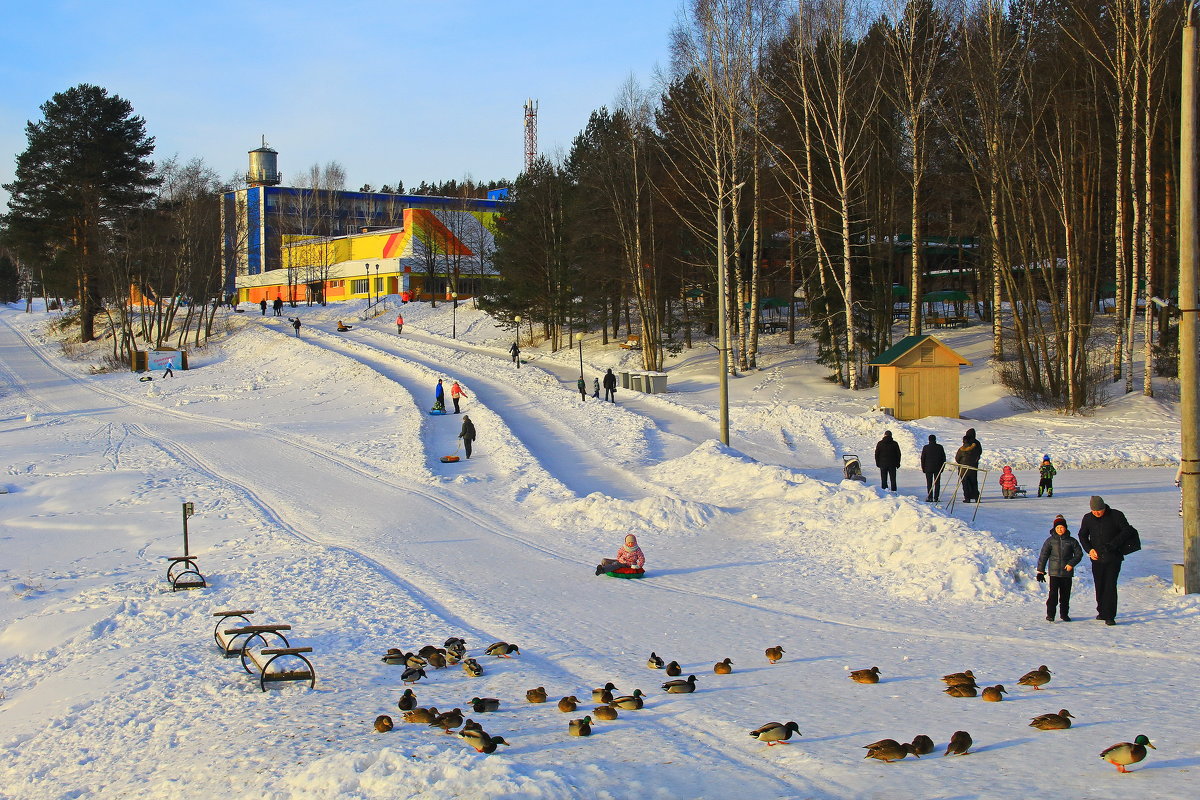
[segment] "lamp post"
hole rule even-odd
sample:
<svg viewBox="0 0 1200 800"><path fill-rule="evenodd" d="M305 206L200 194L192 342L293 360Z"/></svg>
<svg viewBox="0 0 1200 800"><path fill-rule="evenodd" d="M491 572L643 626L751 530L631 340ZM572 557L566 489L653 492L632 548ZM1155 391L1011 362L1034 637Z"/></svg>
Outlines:
<svg viewBox="0 0 1200 800"><path fill-rule="evenodd" d="M367 308L370 309L372 302L372 295L373 297L371 282L371 265L366 262L364 266L365 270L365 278L368 284L368 304Z"/></svg>
<svg viewBox="0 0 1200 800"><path fill-rule="evenodd" d="M458 294L452 291L451 296L453 304L452 309L452 338L456 339L456 320L457 302Z"/></svg>
<svg viewBox="0 0 1200 800"><path fill-rule="evenodd" d="M1195 129L1197 107L1195 78L1197 66L1195 15L1196 3L1188 2L1182 36L1179 219L1179 303L1180 307L1178 371L1180 391L1181 453L1181 476L1184 558L1184 593L1200 593L1200 395L1196 389L1200 367L1198 359L1199 307L1197 289L1198 252L1197 229L1197 199Z"/></svg>
<svg viewBox="0 0 1200 800"><path fill-rule="evenodd" d="M580 373L580 380L584 378L582 351L582 343L584 335L583 332L578 332L573 335L578 346L579 353Z"/></svg>

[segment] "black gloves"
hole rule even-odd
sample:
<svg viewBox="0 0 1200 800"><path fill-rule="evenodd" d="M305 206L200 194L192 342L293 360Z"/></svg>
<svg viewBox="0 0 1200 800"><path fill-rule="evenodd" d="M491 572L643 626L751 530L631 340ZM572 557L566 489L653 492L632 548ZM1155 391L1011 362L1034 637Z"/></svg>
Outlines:
<svg viewBox="0 0 1200 800"><path fill-rule="evenodd" d="M1046 578L1044 572L1036 572L1036 581L1045 583Z"/></svg>

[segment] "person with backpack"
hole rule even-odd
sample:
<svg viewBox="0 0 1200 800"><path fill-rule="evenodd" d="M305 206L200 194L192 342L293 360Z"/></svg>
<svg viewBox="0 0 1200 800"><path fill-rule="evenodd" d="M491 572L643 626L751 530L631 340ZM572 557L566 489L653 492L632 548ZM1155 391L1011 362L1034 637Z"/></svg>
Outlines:
<svg viewBox="0 0 1200 800"><path fill-rule="evenodd" d="M1101 496L1091 496L1089 504L1090 512L1083 517L1078 532L1078 539L1091 561L1097 604L1097 619L1110 626L1114 625L1118 602L1117 583L1124 556L1140 550L1140 538L1136 529L1131 526L1122 512L1108 506Z"/></svg>
<svg viewBox="0 0 1200 800"><path fill-rule="evenodd" d="M1070 535L1065 518L1060 514L1055 517L1050 534L1041 547L1037 567L1036 578L1038 582L1046 582L1049 575L1049 592L1046 607L1046 620L1054 622L1056 609L1062 621L1070 623L1069 609L1074 570L1083 557L1083 550L1079 542Z"/></svg>

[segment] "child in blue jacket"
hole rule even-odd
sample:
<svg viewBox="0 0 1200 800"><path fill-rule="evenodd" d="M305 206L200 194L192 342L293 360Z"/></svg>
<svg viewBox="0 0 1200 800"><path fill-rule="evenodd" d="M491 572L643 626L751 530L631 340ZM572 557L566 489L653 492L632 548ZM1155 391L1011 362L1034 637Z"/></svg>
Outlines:
<svg viewBox="0 0 1200 800"><path fill-rule="evenodd" d="M1048 573L1049 577L1049 593L1046 606L1047 610L1046 621L1054 621L1056 608L1062 621L1070 623L1069 608L1074 569L1082 559L1084 554L1081 544L1071 536L1064 517L1060 514L1054 519L1050 535L1043 544L1038 559L1036 578L1038 582L1045 582Z"/></svg>

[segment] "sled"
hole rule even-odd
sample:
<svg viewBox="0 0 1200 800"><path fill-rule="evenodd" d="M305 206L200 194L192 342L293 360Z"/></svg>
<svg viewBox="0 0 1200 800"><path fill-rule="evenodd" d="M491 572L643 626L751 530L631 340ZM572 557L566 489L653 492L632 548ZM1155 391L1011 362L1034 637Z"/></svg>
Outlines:
<svg viewBox="0 0 1200 800"><path fill-rule="evenodd" d="M152 381L154 379L150 376L143 376L138 379L141 383L142 382Z"/></svg>
<svg viewBox="0 0 1200 800"><path fill-rule="evenodd" d="M430 415L444 415L448 412L443 408L439 408L434 407L429 412Z"/></svg>
<svg viewBox="0 0 1200 800"><path fill-rule="evenodd" d="M455 455L448 455L446 456L442 456L439 460L443 463L451 463L458 462L461 460L459 456Z"/></svg>
<svg viewBox="0 0 1200 800"><path fill-rule="evenodd" d="M338 333L339 332L343 332L352 330L353 326L342 326L337 328Z"/></svg>
<svg viewBox="0 0 1200 800"><path fill-rule="evenodd" d="M604 573L610 577L626 579L639 579L645 577L645 570L642 568L623 567Z"/></svg>

